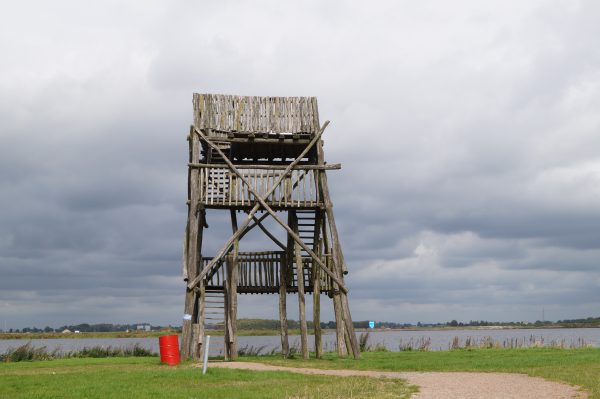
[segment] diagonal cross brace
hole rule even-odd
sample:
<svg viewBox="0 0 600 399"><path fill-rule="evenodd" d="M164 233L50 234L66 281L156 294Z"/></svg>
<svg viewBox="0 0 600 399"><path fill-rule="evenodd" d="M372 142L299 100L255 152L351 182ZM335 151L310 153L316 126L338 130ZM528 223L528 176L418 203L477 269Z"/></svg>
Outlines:
<svg viewBox="0 0 600 399"><path fill-rule="evenodd" d="M278 246L283 250L287 250L286 246L282 243L266 229L259 219L256 218L256 216L253 216L253 220L255 221L255 225L259 225L258 226L263 232L266 235ZM265 216L269 215L269 213L267 213L263 216Z"/></svg>
<svg viewBox="0 0 600 399"><path fill-rule="evenodd" d="M247 218L238 229L230 238L217 255L209 263L192 281L188 283L188 288L191 289L200 281L204 279L217 262L223 258L235 240L240 238L243 235L246 228L253 219L254 214L259 210L261 204L257 203L248 214ZM287 175L301 160L318 141L329 123L328 120L307 146L295 160L285 168L283 172L278 178L271 189L265 194L265 198L272 194ZM248 185L248 183L245 179L218 147L211 142L203 133L193 126L192 127L196 132L205 142L219 153L228 164L229 168L233 170L237 175L242 177L243 181ZM253 193L256 197L260 198L254 191ZM249 186L251 190L253 188Z"/></svg>
<svg viewBox="0 0 600 399"><path fill-rule="evenodd" d="M254 222L253 224L248 226L245 230L240 236L239 238L240 240L251 230L255 227L256 227L270 214L266 213L259 218L253 217Z"/></svg>
<svg viewBox="0 0 600 399"><path fill-rule="evenodd" d="M262 197L258 194L245 178L229 160L227 156L200 131L194 127L195 131L205 142L219 153L232 171L246 184L258 202L248 214L248 216L239 228L230 238L220 251L199 274L192 281L188 283L188 288L191 289L206 277L206 276L219 260L221 260L236 239L240 237L261 206L274 217L277 222L282 225L291 236L313 257L319 265L339 286L344 293L347 293L347 289L336 275L329 270L324 263L275 213L264 201L276 188L287 175L301 160L318 141L329 123L328 120L320 130L297 158L290 164L286 168L268 192Z"/></svg>
<svg viewBox="0 0 600 399"><path fill-rule="evenodd" d="M346 294L348 290L340 279L326 267L325 263L315 254L287 224L277 216L275 212L264 200L271 194L287 174L304 156L308 151L317 141L323 133L329 122L327 121L319 132L308 145L296 160L289 165L279 178L272 188L262 197L258 194L254 188L239 171L222 151L221 149L210 141L203 133L196 129L196 133L212 148L217 151L229 167L243 182L259 203L251 211L244 225L242 225L230 240L223 249L219 257L215 257L210 261L216 263L221 258L234 240L235 235L241 230L245 228L256 211L261 205L288 233L313 259L329 277L338 284L340 290ZM203 278L201 275L211 267L210 263L188 286L195 283Z"/></svg>

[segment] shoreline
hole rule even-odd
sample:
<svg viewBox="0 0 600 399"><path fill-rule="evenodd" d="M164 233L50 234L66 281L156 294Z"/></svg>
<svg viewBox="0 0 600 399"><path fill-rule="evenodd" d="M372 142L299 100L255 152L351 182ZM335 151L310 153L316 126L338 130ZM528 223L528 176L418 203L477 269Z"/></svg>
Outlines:
<svg viewBox="0 0 600 399"><path fill-rule="evenodd" d="M53 332L55 333L0 333L0 340L54 339L100 339L104 338L108 339L113 338L156 338L165 335L180 335L180 332L173 330L174 331L128 332L91 332L69 333ZM491 331L514 330L536 330L559 329L587 329L600 328L600 326L562 326L474 326L452 327L421 327L389 328L377 328L373 329L365 328L357 328L354 330L358 333L376 332L377 333L411 331L428 331L432 332L441 331ZM279 330L238 330L239 336L279 336ZM293 329L289 330L289 335L300 335L299 331ZM323 329L323 334L332 333L336 333L334 329ZM210 335L219 336L223 333L219 331L212 331Z"/></svg>

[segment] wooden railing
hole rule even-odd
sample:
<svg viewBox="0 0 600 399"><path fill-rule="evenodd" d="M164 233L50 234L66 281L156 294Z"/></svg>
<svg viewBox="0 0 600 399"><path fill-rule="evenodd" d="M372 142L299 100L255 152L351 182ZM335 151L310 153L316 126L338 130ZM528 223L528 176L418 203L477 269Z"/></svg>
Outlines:
<svg viewBox="0 0 600 399"><path fill-rule="evenodd" d="M200 202L206 206L253 206L257 201L246 185L233 173L228 168L212 167L199 167L199 178ZM269 205L277 207L313 207L321 205L318 176L319 170L309 169L294 169L283 180L266 200ZM240 168L240 172L261 196L265 194L273 187L283 171L282 169L262 169Z"/></svg>
<svg viewBox="0 0 600 399"><path fill-rule="evenodd" d="M238 293L279 293L281 267L290 267L289 279L287 286L289 292L295 292L297 288L296 264L289 265L284 251L266 251L262 252L240 252L237 257L238 271ZM222 287L227 277L226 265L222 264L217 268L213 274L207 276L207 286L213 288ZM303 258L304 283L306 292L312 292L313 288L312 275L312 258ZM318 267L316 269L320 280L321 292L328 292L332 286L330 277ZM202 257L203 267L206 267L212 258L208 257ZM322 257L329 268L331 264L330 255Z"/></svg>

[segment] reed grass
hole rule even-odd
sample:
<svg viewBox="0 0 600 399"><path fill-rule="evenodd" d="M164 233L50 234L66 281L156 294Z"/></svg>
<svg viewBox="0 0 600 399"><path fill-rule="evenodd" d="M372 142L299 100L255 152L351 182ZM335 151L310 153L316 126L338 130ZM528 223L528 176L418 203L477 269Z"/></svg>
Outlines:
<svg viewBox="0 0 600 399"><path fill-rule="evenodd" d="M96 358L119 357L144 357L157 356L157 354L137 344L125 347L97 346L85 347L79 350L69 351L61 351L60 347L49 351L46 346L40 347L35 347L29 342L14 348L9 348L4 354L0 354L0 361L5 362L35 361L42 360L49 360L71 358Z"/></svg>

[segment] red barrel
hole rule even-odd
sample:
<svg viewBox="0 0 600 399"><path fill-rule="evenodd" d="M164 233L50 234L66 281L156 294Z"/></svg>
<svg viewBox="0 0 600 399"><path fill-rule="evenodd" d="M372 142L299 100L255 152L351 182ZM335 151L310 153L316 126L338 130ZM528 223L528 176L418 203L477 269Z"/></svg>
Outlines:
<svg viewBox="0 0 600 399"><path fill-rule="evenodd" d="M179 364L180 360L178 337L177 335L169 335L165 336L160 336L159 340L160 358L161 362L166 363L170 365L175 365Z"/></svg>

